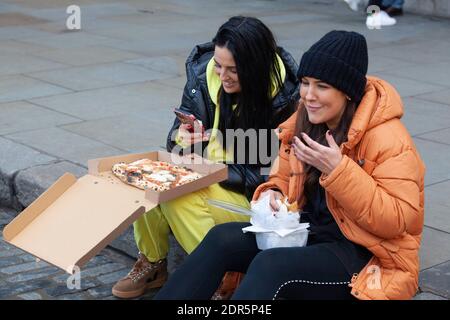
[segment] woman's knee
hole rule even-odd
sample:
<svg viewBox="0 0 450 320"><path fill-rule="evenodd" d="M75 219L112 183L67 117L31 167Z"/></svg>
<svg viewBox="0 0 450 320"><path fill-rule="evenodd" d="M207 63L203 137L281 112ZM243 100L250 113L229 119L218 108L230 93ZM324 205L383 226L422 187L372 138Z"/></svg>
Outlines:
<svg viewBox="0 0 450 320"><path fill-rule="evenodd" d="M233 222L216 225L210 230L203 241L207 244L214 246L218 250L224 251L230 248L234 248L238 247L242 245L241 240L243 235L242 228L248 225L248 223Z"/></svg>
<svg viewBox="0 0 450 320"><path fill-rule="evenodd" d="M286 261L286 256L281 253L279 249L267 249L259 252L253 260L249 267L249 272L254 272L268 274L272 274L276 270L282 270L285 259Z"/></svg>

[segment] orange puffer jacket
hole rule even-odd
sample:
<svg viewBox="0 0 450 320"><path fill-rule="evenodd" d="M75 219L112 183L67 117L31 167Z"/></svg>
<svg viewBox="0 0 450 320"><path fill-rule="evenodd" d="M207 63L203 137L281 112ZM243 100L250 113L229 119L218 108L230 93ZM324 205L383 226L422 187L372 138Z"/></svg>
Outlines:
<svg viewBox="0 0 450 320"><path fill-rule="evenodd" d="M418 289L419 253L424 217L424 181L425 167L407 130L399 120L403 113L402 101L396 90L389 83L374 77L367 77L368 81L363 98L354 116L348 135L348 141L341 145L342 161L327 177L323 173L319 182L325 188L328 207L344 236L353 242L362 245L372 252L374 256L359 274L354 274L350 285L352 295L359 299L411 299ZM297 112L278 127L281 144L278 158L272 167L269 180L256 189L253 199L258 199L261 192L271 188L278 189L292 202L299 199L300 206L304 205L303 187L304 181L303 166L291 151L290 142L293 137Z"/></svg>

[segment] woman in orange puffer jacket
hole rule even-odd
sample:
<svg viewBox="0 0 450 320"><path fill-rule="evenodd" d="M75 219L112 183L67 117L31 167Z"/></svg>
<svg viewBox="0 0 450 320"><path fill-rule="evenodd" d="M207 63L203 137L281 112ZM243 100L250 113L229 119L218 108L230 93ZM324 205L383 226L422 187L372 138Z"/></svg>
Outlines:
<svg viewBox="0 0 450 320"><path fill-rule="evenodd" d="M402 101L396 90L389 83L374 77L366 77L368 62L366 40L356 32L332 31L317 42L303 55L297 75L301 81L299 109L277 129L281 145L278 158L274 164L268 181L257 188L252 200L257 200L264 193L270 195L272 210L279 209L276 200L286 196L290 203L297 202L302 211L301 222L310 222L310 233L306 247L276 248L261 251L257 249L254 236L238 232L249 224L231 223L215 227L156 297L161 299L206 298L211 295L224 272L228 270L246 272L244 280L233 295L234 299L306 298L327 299L411 299L418 288L419 259L418 255L423 227L424 199L424 176L425 168L412 139L399 119L403 113Z"/></svg>

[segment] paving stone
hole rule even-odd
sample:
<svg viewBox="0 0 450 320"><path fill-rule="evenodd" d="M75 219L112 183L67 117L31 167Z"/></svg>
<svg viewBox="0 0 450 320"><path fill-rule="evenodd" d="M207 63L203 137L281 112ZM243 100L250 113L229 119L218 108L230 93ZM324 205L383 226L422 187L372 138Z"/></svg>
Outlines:
<svg viewBox="0 0 450 320"><path fill-rule="evenodd" d="M4 63L0 64L0 76L15 75L47 70L51 70L68 67L66 65L41 58L37 57L33 57L28 55L22 54L10 54L0 53L0 58L3 61L10 61L10 63Z"/></svg>
<svg viewBox="0 0 450 320"><path fill-rule="evenodd" d="M5 178L7 177L2 177L1 167L0 170L0 205L5 205L12 206L13 202L14 202L13 191L10 181L10 179Z"/></svg>
<svg viewBox="0 0 450 320"><path fill-rule="evenodd" d="M116 147L122 150L126 150L132 152L137 149L147 148L148 151L166 143L166 137L175 117L172 110L173 108L168 107L164 110L149 109L138 114L131 114L111 117L104 119L86 121L82 123L64 126L61 126L63 129ZM159 117L154 117L156 112Z"/></svg>
<svg viewBox="0 0 450 320"><path fill-rule="evenodd" d="M0 205L6 206L10 207L13 203L13 197L12 180L15 173L20 170L33 166L50 162L55 160L55 158L45 155L28 147L0 137L0 150L2 150L2 155L0 158Z"/></svg>
<svg viewBox="0 0 450 320"><path fill-rule="evenodd" d="M371 53L370 56L370 62L368 68L368 74L372 74L378 72L392 70L393 68L402 67L406 67L415 65L414 63L395 58L386 57Z"/></svg>
<svg viewBox="0 0 450 320"><path fill-rule="evenodd" d="M0 242L0 249L5 250L12 250L14 247L6 242L3 238L3 236Z"/></svg>
<svg viewBox="0 0 450 320"><path fill-rule="evenodd" d="M10 39L12 40L2 40L2 54L10 54L25 53L28 55L37 56L34 54L47 49L49 48L35 44L21 43L23 42L18 41L18 39L14 40ZM52 61L59 62L52 58L43 56L40 58L44 58ZM65 63L61 62L60 63L64 64Z"/></svg>
<svg viewBox="0 0 450 320"><path fill-rule="evenodd" d="M439 91L445 88L444 86L440 85L421 82L417 79L413 80L398 76L389 74L385 71L381 71L372 74L388 82L393 85L403 98L406 97L414 96L426 93L435 92Z"/></svg>
<svg viewBox="0 0 450 320"><path fill-rule="evenodd" d="M87 300L89 297L87 293L85 292L81 292L79 293L73 294L69 294L58 297L57 300Z"/></svg>
<svg viewBox="0 0 450 320"><path fill-rule="evenodd" d="M420 251L420 270L423 270L450 260L450 252L448 249L448 245L450 242L450 233L438 230L425 226L423 231L421 244ZM426 221L430 219L428 216L435 214L435 211L427 210L429 211L425 211L425 215ZM427 225L429 223L424 223Z"/></svg>
<svg viewBox="0 0 450 320"><path fill-rule="evenodd" d="M81 8L83 20L93 20L106 17L118 15L126 15L136 13L135 7L126 3L108 3L103 1L100 3L90 3L83 0ZM61 12L60 8L44 8L46 7L35 10L28 10L29 14L37 18L53 20L56 19L61 19Z"/></svg>
<svg viewBox="0 0 450 320"><path fill-rule="evenodd" d="M18 297L24 300L42 300L43 298L41 294L36 292L28 292L30 293L26 293L18 295Z"/></svg>
<svg viewBox="0 0 450 320"><path fill-rule="evenodd" d="M89 280L83 280L83 278L81 278L80 287L80 289L69 289L67 286L67 277L70 275L67 275L66 280L63 285L54 286L50 286L42 287L43 291L48 295L51 297L59 297L68 295L69 298L73 298L75 293L76 294L85 291L88 289L96 287L98 285L96 282Z"/></svg>
<svg viewBox="0 0 450 320"><path fill-rule="evenodd" d="M137 247L134 238L133 224L125 230L125 232L115 239L109 244L109 246L126 254L130 256L130 257L137 258L139 251Z"/></svg>
<svg viewBox="0 0 450 320"><path fill-rule="evenodd" d="M286 12L288 13L270 15L261 17L261 21L267 25L281 24L285 24L303 22L307 22L320 20L324 20L328 19L328 15L313 14L309 13L308 14L300 13L296 13Z"/></svg>
<svg viewBox="0 0 450 320"><path fill-rule="evenodd" d="M46 190L59 178L65 173L68 172L74 174L77 178L87 174L87 170L80 166L64 161L61 162L45 165L35 166L31 168L20 171L16 176L14 181L14 185L16 192L16 196L20 203L25 207L29 206L32 202Z"/></svg>
<svg viewBox="0 0 450 320"><path fill-rule="evenodd" d="M39 19L34 18L34 17L17 12L6 12L2 10L0 17L1 18L0 27L11 26L16 26L31 25L48 22L47 20Z"/></svg>
<svg viewBox="0 0 450 320"><path fill-rule="evenodd" d="M19 264L12 266L7 267L5 268L1 268L0 271L2 273L8 274L10 275L22 272L24 272L36 269L44 268L48 266L49 265L45 262L41 261L38 262L34 262Z"/></svg>
<svg viewBox="0 0 450 320"><path fill-rule="evenodd" d="M169 274L172 274L183 262L187 255L187 254L177 241L173 235L169 235L169 251L167 259L168 263L168 270Z"/></svg>
<svg viewBox="0 0 450 320"><path fill-rule="evenodd" d="M14 218L17 214L17 211L10 208L2 207L0 207L0 230L4 226L10 223ZM1 252L0 255L1 257Z"/></svg>
<svg viewBox="0 0 450 320"><path fill-rule="evenodd" d="M378 48L374 49L371 49L370 53L388 57L400 59L404 61L413 62L413 63L422 64L426 61L433 62L446 62L450 61L450 57L441 49L446 50L447 44L440 44L440 41L436 40L428 40L424 39L424 41L414 41L410 43L404 44Z"/></svg>
<svg viewBox="0 0 450 320"><path fill-rule="evenodd" d="M98 280L104 284L113 284L117 282L119 280L127 275L130 270L128 269L124 269L119 271L118 271L103 275L99 276L98 279Z"/></svg>
<svg viewBox="0 0 450 320"><path fill-rule="evenodd" d="M404 9L410 12L414 12L418 14L427 15L446 17L449 17L449 5L448 1L443 0L433 1L414 0L410 0L404 4Z"/></svg>
<svg viewBox="0 0 450 320"><path fill-rule="evenodd" d="M154 82L178 89L180 93L180 98L183 91L181 90L183 90L186 83L186 77L184 73L183 74L183 75L178 77L165 79L157 80L154 81Z"/></svg>
<svg viewBox="0 0 450 320"><path fill-rule="evenodd" d="M47 267L49 268L44 268L32 271L28 271L5 279L6 281L10 283L14 283L28 281L46 277L48 277L58 272L61 272L58 268L54 267Z"/></svg>
<svg viewBox="0 0 450 320"><path fill-rule="evenodd" d="M388 71L384 71L387 73L401 77L415 80L420 79L421 83L428 83L435 84L441 86L450 86L450 80L448 74L440 72L443 70L450 70L450 62L443 62L439 63L434 63L420 64L413 66L392 68ZM448 48L450 51L450 46Z"/></svg>
<svg viewBox="0 0 450 320"><path fill-rule="evenodd" d="M130 50L130 51L154 56L163 55L183 55L187 57L195 44L204 43L210 40L212 36L206 36L204 32L196 32L198 33L191 34L187 37L183 35L177 34L172 35L168 34L164 35L164 41L158 42L157 46L154 45L153 41L142 41L142 38L121 41L117 41L109 45L111 47L122 50ZM120 30L111 30L112 33L120 32ZM157 37L154 41L158 41Z"/></svg>
<svg viewBox="0 0 450 320"><path fill-rule="evenodd" d="M17 265L21 263L22 261L21 259L15 256L3 256L5 257L0 257L0 268L9 267ZM0 269L0 272L2 272L2 269Z"/></svg>
<svg viewBox="0 0 450 320"><path fill-rule="evenodd" d="M91 159L110 156L114 155L123 154L123 150L118 149L98 142L63 130L58 128L50 128L46 129L41 129L30 132L24 132L8 135L7 137L17 142L31 146L60 158L69 160L81 166L87 166L87 161Z"/></svg>
<svg viewBox="0 0 450 320"><path fill-rule="evenodd" d="M24 293L37 290L43 288L48 287L52 285L51 281L47 279L40 279L32 281L17 283L13 283L9 285L0 286L0 299L15 296Z"/></svg>
<svg viewBox="0 0 450 320"><path fill-rule="evenodd" d="M431 293L425 292L424 292L415 296L412 300L448 300L443 297Z"/></svg>
<svg viewBox="0 0 450 320"><path fill-rule="evenodd" d="M119 298L115 298L117 297L110 295L112 296L108 296L101 299L103 300L121 300Z"/></svg>
<svg viewBox="0 0 450 320"><path fill-rule="evenodd" d="M414 138L415 143L418 150L426 166L425 185L427 186L431 184L438 183L450 179L450 162L446 159L450 159L450 146L418 138Z"/></svg>
<svg viewBox="0 0 450 320"><path fill-rule="evenodd" d="M159 72L137 65L129 64L118 62L104 64L76 67L61 69L50 71L38 72L28 74L33 78L38 79L77 91L121 85L161 79L169 77L166 73Z"/></svg>
<svg viewBox="0 0 450 320"><path fill-rule="evenodd" d="M15 256L17 256L23 253L24 252L20 250L12 247L10 246L9 245L6 249L2 247L2 251L0 251L0 258Z"/></svg>
<svg viewBox="0 0 450 320"><path fill-rule="evenodd" d="M123 264L115 263L110 263L108 264L107 264L91 268L85 269L81 271L81 277L84 278L91 277L95 277L115 271L125 268Z"/></svg>
<svg viewBox="0 0 450 320"><path fill-rule="evenodd" d="M173 76L178 76L184 73L184 59L178 56L172 56L174 57L166 56L162 56L158 57L142 58L130 60L125 61L125 63L137 65L141 66L145 68L157 71L161 73L167 74Z"/></svg>
<svg viewBox="0 0 450 320"><path fill-rule="evenodd" d="M88 294L94 299L102 299L106 297L108 297L112 295L112 286L108 285L109 286L101 286L97 287L87 290L87 294Z"/></svg>
<svg viewBox="0 0 450 320"><path fill-rule="evenodd" d="M24 262L35 262L40 261L39 259L34 256L30 254L24 254L23 255L24 251L21 251L22 255L19 255L18 258L19 258Z"/></svg>
<svg viewBox="0 0 450 320"><path fill-rule="evenodd" d="M82 283L85 279L89 278L89 279L113 272L124 268L126 267L122 264L113 262L115 263L110 263L90 268L85 269L81 268L81 273L80 275ZM59 284L64 284L67 282L67 278L71 275L67 274L63 274L53 278L53 282L54 281Z"/></svg>
<svg viewBox="0 0 450 320"><path fill-rule="evenodd" d="M444 181L446 182L439 183L426 187L425 192L425 225L432 227L436 229L444 231L448 234L450 234L450 200L449 195L446 191L450 190L450 181ZM444 255L447 257L449 255Z"/></svg>
<svg viewBox="0 0 450 320"><path fill-rule="evenodd" d="M64 124L80 122L81 120L74 117L65 115L24 101L16 102L0 104L0 113L2 116L0 119L0 135L12 133L20 131L24 131L50 127ZM14 118L14 122L10 120Z"/></svg>
<svg viewBox="0 0 450 320"><path fill-rule="evenodd" d="M163 85L154 82L138 83L111 88L105 88L92 90L40 99L33 99L31 102L86 120L100 119L109 117L136 114L146 110L154 110L157 108L171 108L178 105L181 101L182 91Z"/></svg>
<svg viewBox="0 0 450 320"><path fill-rule="evenodd" d="M446 129L438 130L419 135L418 137L429 140L437 142L444 144L450 145L450 138L449 140L450 134L450 127Z"/></svg>
<svg viewBox="0 0 450 320"><path fill-rule="evenodd" d="M112 261L112 260L107 257L103 255L97 255L88 262L84 267L84 269L86 269L99 266L102 265L113 262Z"/></svg>
<svg viewBox="0 0 450 320"><path fill-rule="evenodd" d="M442 104L409 97L404 99L403 98L404 110L404 114L401 120L405 125L412 136L422 136L428 138L427 132L432 132L436 130L448 128L450 127L450 106Z"/></svg>
<svg viewBox="0 0 450 320"><path fill-rule="evenodd" d="M63 48L69 50L75 48L79 48L96 45L102 45L109 46L117 42L118 40L110 38L92 34L88 34L83 32L65 32L58 34L50 34L46 33L42 36L33 37L29 37L21 39L21 42L42 45L53 48Z"/></svg>
<svg viewBox="0 0 450 320"><path fill-rule="evenodd" d="M419 95L414 98L420 99L426 101L430 101L447 105L450 105L450 89L446 89L444 90L440 90L435 92Z"/></svg>
<svg viewBox="0 0 450 320"><path fill-rule="evenodd" d="M450 261L441 264L433 267L421 272L419 277L420 283L420 288L424 291L428 292L450 299Z"/></svg>
<svg viewBox="0 0 450 320"><path fill-rule="evenodd" d="M23 75L16 75L12 76L6 76L0 77L0 103L16 101L48 96L71 92L70 90L61 87L56 85L51 84L38 80L27 77Z"/></svg>
<svg viewBox="0 0 450 320"><path fill-rule="evenodd" d="M43 37L51 35L51 33L36 29L34 26L11 26L7 27L4 27L0 28L0 39L5 40L12 39L16 40L19 39L37 37ZM39 42L34 44L39 45Z"/></svg>
<svg viewBox="0 0 450 320"><path fill-rule="evenodd" d="M132 52L94 45L93 46L78 48L73 48L69 50L62 48L46 50L41 49L36 52L33 52L33 55L47 58L60 63L73 66L95 65L96 64L136 59L143 56Z"/></svg>

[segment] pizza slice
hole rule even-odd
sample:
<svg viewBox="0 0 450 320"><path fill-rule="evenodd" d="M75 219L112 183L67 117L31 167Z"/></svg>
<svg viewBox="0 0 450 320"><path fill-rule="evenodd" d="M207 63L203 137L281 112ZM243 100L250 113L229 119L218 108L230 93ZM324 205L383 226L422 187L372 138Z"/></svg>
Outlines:
<svg viewBox="0 0 450 320"><path fill-rule="evenodd" d="M148 189L161 192L196 180L202 177L202 175L188 168L170 164L170 163L162 161L157 161L146 159L141 159L128 164L121 162L113 165L112 170L113 174L118 177L121 181L144 190Z"/></svg>

